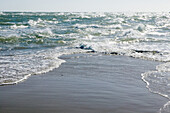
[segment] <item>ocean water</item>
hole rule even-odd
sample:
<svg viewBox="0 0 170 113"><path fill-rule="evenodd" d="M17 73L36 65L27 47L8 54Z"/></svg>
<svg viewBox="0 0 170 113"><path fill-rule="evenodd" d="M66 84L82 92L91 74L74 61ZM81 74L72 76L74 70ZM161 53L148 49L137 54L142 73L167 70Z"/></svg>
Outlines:
<svg viewBox="0 0 170 113"><path fill-rule="evenodd" d="M0 12L0 85L15 84L26 79L31 75L44 73L60 66L65 61L59 58L62 54L84 53L88 52L106 54L123 55L146 60L160 61L162 64L157 66L155 71L150 71L141 74L142 81L146 82L146 86L151 92L159 94L169 99L170 99L170 13L99 13L75 13L69 12L65 13L61 12L16 12ZM166 113L170 112L170 100L160 109L160 113Z"/></svg>

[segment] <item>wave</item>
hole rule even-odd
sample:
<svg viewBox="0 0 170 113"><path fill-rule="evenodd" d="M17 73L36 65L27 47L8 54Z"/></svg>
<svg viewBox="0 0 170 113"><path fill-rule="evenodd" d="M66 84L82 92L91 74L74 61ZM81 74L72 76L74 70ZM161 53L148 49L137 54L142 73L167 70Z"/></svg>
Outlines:
<svg viewBox="0 0 170 113"><path fill-rule="evenodd" d="M161 64L157 66L156 67L156 71L152 71L146 72L142 74L142 79L145 83L146 81L147 86L146 87L152 92L158 94L167 98L170 100L170 92L169 94L170 88L170 62L166 62L168 63ZM170 101L169 101L161 108L160 109L160 113L169 113L170 111Z"/></svg>
<svg viewBox="0 0 170 113"><path fill-rule="evenodd" d="M28 78L30 75L44 73L49 71L53 69L58 67L61 63L65 62L65 61L58 58L60 55L61 54L58 54L48 50L49 51L37 51L34 53L33 53L30 51L28 51L24 54L19 53L20 51L14 53L16 54L12 55L7 55L7 54L0 57L1 62L0 67L0 79L0 84L3 85L11 84L15 84L24 80Z"/></svg>
<svg viewBox="0 0 170 113"><path fill-rule="evenodd" d="M168 101L161 109L160 107L160 112L158 113L169 113L170 109L170 101Z"/></svg>
<svg viewBox="0 0 170 113"><path fill-rule="evenodd" d="M164 62L163 64L157 66L155 71L150 71L142 74L142 79L147 83L147 87L150 91L169 98L169 94L170 54L170 17L169 13L94 13L83 13L61 12L51 12L47 13L43 12L2 12L0 19L0 59L2 63L0 63L0 84L9 84L16 83L25 79L31 75L40 73L47 72L61 65L64 61L58 58L59 56L66 53L69 54L76 52L94 52L103 54L122 55L148 60ZM167 109L170 103L167 103L161 110Z"/></svg>

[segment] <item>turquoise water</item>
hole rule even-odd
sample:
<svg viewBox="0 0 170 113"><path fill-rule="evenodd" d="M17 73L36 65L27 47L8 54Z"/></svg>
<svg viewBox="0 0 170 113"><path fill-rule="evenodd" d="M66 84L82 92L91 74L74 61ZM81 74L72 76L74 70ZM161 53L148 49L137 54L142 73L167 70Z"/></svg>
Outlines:
<svg viewBox="0 0 170 113"><path fill-rule="evenodd" d="M170 13L94 13L73 13L69 12L65 13L61 12L37 12L1 12L0 15L0 85L14 84L24 80L30 76L36 74L44 73L60 66L65 61L58 58L64 54L81 53L85 53L88 51L104 54L110 54L123 55L148 60L152 60L164 62L163 64L157 66L155 71L150 71L142 74L142 79L147 83L147 87L150 91L164 96L170 99L170 89L169 85L170 81L170 33ZM169 102L160 110L163 111L169 109Z"/></svg>

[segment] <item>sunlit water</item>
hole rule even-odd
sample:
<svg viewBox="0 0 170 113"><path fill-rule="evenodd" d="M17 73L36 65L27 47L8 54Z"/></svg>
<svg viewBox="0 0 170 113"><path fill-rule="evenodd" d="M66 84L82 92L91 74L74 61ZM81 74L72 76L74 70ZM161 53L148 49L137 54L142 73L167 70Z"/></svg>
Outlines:
<svg viewBox="0 0 170 113"><path fill-rule="evenodd" d="M146 72L142 74L142 78L146 83L148 88L151 92L159 94L170 99L170 44L170 13L59 13L44 13L22 12L1 12L0 15L0 85L10 84L14 84L26 79L31 75L36 74L44 73L60 66L65 61L60 59L59 56L66 54L78 53L82 52L84 53L88 51L106 54L112 54L129 56L147 60L153 60L163 62L162 64L157 66L155 71ZM163 113L170 112L170 102L167 102L159 111Z"/></svg>

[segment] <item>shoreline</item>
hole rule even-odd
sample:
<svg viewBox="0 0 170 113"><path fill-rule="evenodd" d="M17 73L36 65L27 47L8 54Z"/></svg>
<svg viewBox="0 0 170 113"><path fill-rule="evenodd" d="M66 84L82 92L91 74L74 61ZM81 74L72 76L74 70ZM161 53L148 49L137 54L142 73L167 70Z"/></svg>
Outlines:
<svg viewBox="0 0 170 113"><path fill-rule="evenodd" d="M1 93L0 100L1 98L0 112L5 113L18 113L22 112L27 113L35 112L40 113L52 112L69 113L78 113L82 112L95 113L112 113L110 112L119 113L152 113L159 112L159 110L168 100L160 95L151 93L146 87L146 83L142 81L140 74L148 70L154 70L156 65L161 63L158 62L141 60L124 56L105 55L89 54L75 54L71 55L64 55L59 58L66 60L60 67L44 74L37 75L33 75L26 80L17 84L13 85L6 85L0 87Z"/></svg>

